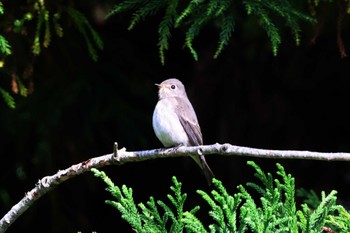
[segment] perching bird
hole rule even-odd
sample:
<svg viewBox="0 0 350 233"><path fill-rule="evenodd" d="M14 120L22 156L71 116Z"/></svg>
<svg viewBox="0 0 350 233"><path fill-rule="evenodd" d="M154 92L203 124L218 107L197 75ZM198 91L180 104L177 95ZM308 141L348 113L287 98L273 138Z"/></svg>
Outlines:
<svg viewBox="0 0 350 233"><path fill-rule="evenodd" d="M159 88L159 99L154 111L152 122L154 131L157 137L165 147L182 146L194 146L203 145L202 133L198 122L196 114L187 96L184 85L177 79L167 79L160 84L156 84ZM204 155L199 153L197 156L191 156L200 167L204 174L209 185L211 184L214 175L206 162Z"/></svg>

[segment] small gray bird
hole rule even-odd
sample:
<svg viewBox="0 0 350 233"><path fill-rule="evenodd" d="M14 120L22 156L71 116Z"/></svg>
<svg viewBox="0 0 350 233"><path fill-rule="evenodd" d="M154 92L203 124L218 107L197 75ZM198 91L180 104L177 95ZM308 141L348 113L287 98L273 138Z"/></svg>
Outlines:
<svg viewBox="0 0 350 233"><path fill-rule="evenodd" d="M177 79L167 79L160 84L156 84L159 88L159 100L154 110L152 122L154 131L157 137L165 147L180 146L194 146L203 145L203 141L201 132L195 112L187 96L184 85ZM199 154L195 156L191 156L199 166L203 172L209 185L211 184L214 175L206 162L204 155Z"/></svg>

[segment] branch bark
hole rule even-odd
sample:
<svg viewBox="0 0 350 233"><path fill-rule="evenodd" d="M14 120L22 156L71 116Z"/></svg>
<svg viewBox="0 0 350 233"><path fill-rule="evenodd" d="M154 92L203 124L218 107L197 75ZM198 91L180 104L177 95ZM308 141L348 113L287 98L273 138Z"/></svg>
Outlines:
<svg viewBox="0 0 350 233"><path fill-rule="evenodd" d="M281 159L305 159L312 160L335 161L350 161L350 153L345 153L341 152L337 153L331 153L303 151L283 150L275 150L259 149L246 147L242 147L229 144L221 144L217 143L212 145L207 145L192 147L181 147L165 149L158 149L128 152L125 148L118 149L118 145L116 142L115 144L113 153L93 158L72 166L64 170L60 170L55 174L51 176L47 176L39 180L33 189L25 194L25 196L15 205L11 209L0 221L0 233L5 232L14 222L18 217L22 214L38 199L58 185L71 178L91 170L91 168L98 168L110 165L120 165L129 162L137 162L151 159L162 158L177 157L193 155L197 154L199 149L204 155L214 155L212 154L227 156L245 156L262 158Z"/></svg>

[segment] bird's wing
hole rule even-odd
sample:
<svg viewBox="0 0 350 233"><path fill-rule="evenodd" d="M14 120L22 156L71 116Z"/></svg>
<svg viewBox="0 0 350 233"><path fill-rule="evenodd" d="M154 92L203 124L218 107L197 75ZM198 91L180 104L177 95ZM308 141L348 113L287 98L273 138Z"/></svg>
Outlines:
<svg viewBox="0 0 350 233"><path fill-rule="evenodd" d="M180 105L178 105L176 109L179 120L185 131L189 139L189 142L191 146L203 145L203 142L201 130L197 120L197 118L193 108L190 102L186 99L182 99ZM185 112L188 114L183 114L184 109L188 110Z"/></svg>

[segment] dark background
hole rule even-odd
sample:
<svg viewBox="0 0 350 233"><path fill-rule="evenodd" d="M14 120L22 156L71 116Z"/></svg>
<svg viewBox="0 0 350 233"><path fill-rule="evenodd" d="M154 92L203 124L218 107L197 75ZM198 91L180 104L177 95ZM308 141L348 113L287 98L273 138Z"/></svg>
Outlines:
<svg viewBox="0 0 350 233"><path fill-rule="evenodd" d="M174 31L164 67L160 64L157 45L157 25L161 16L150 17L131 31L126 31L130 14L115 16L104 22L94 17L97 10L105 9L106 5L99 5L92 0L81 9L87 15L106 44L96 63L88 55L80 34L73 28L65 30L66 36L61 39L53 38L52 45L36 58L33 71L34 92L27 97L16 97L16 110L8 109L3 101L0 102L0 149L2 169L0 180L0 212L2 216L23 197L25 192L31 190L39 179L87 159L112 152L114 142L130 151L152 149L162 147L153 132L151 121L153 110L157 100L157 88L153 85L169 78L177 78L183 81L200 122L205 144L224 143L267 149L324 151L329 152L350 152L349 102L350 98L350 59L340 57L336 35L337 7L331 8L315 44L310 42L316 31L313 25L304 23L301 45L297 47L288 29L281 32L283 41L277 56L273 56L268 37L258 24L243 13L229 45L218 59L213 59L219 32L213 27L207 26L193 43L199 54L199 61L194 61L188 49L183 48L184 35L182 30ZM121 219L117 211L103 202L110 198L102 181L87 173L63 183L40 199L11 226L8 232L32 231L37 232L108 232L113 231L132 232L130 226ZM297 188L313 189L317 192L337 190L339 203L349 206L350 196L350 174L348 162L329 162L294 160L278 160L237 157L208 156L207 161L218 179L222 180L229 191L235 193L237 185L255 180L252 168L245 164L250 160L255 161L267 171L274 173L276 169L275 163L279 162L295 177ZM187 158L172 158L133 163L102 168L118 186L124 184L133 188L136 202L146 202L151 195L165 201L174 175L183 183L183 190L188 193L187 208L203 205L199 215L206 220L207 211L203 201L194 190L209 190L204 177L193 161ZM344 18L342 34L346 49L350 47L348 18Z"/></svg>

